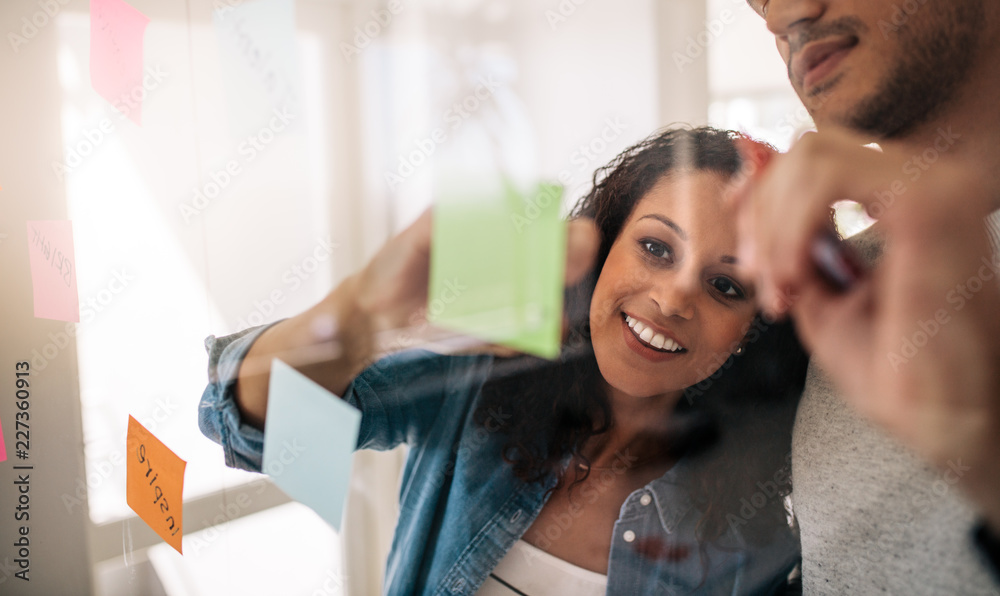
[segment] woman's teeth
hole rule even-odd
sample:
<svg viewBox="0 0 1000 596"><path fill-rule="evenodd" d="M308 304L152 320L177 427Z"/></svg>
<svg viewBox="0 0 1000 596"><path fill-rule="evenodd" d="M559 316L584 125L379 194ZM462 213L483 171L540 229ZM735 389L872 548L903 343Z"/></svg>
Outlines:
<svg viewBox="0 0 1000 596"><path fill-rule="evenodd" d="M655 348L666 351L673 352L679 352L685 349L672 339L668 338L661 334L654 332L652 328L648 327L641 322L625 314L625 319L628 325L643 342Z"/></svg>

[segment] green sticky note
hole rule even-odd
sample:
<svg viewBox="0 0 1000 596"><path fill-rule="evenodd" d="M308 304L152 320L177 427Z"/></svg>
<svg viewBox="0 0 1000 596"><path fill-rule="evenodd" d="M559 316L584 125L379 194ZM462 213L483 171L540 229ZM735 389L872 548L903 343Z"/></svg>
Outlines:
<svg viewBox="0 0 1000 596"><path fill-rule="evenodd" d="M439 326L545 358L555 358L560 353L566 240L566 225L560 214L563 189L558 185L541 183L530 193L520 193L508 179L493 188L484 188L481 179L468 185L454 184L443 190L435 202L427 319Z"/></svg>

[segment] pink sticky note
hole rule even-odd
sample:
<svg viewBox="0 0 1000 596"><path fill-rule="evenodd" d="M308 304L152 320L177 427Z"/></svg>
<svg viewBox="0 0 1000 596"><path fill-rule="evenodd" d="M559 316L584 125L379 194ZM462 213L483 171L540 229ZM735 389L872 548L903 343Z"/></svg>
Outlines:
<svg viewBox="0 0 1000 596"><path fill-rule="evenodd" d="M91 0L91 45L90 64L92 85L96 91L137 124L141 126L141 104L146 92L143 86L143 36L150 19L122 0Z"/></svg>
<svg viewBox="0 0 1000 596"><path fill-rule="evenodd" d="M36 317L71 322L80 322L79 305L72 228L71 221L28 221L27 225L30 268L32 277L34 301L34 313Z"/></svg>
<svg viewBox="0 0 1000 596"><path fill-rule="evenodd" d="M3 435L3 431L2 424L0 424L0 462L7 461L7 456L6 449Z"/></svg>

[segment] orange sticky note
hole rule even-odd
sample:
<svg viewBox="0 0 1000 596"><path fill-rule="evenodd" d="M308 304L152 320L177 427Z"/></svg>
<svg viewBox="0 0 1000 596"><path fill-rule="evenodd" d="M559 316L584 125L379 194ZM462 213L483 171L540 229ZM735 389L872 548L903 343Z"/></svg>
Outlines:
<svg viewBox="0 0 1000 596"><path fill-rule="evenodd" d="M91 22L90 66L92 86L95 90L135 123L141 126L141 105L146 93L143 83L143 36L150 19L122 0L90 0Z"/></svg>
<svg viewBox="0 0 1000 596"><path fill-rule="evenodd" d="M183 521L182 516L183 504L182 500L185 462L130 415L127 436L127 503L162 539L182 554Z"/></svg>
<svg viewBox="0 0 1000 596"><path fill-rule="evenodd" d="M71 221L27 221L27 236L34 302L34 313L35 317L71 322L80 321L72 226Z"/></svg>

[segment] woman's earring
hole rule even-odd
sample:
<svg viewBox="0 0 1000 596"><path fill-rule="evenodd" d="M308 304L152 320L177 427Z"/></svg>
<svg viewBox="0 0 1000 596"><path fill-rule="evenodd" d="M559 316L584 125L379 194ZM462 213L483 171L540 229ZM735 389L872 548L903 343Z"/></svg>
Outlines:
<svg viewBox="0 0 1000 596"><path fill-rule="evenodd" d="M738 347L735 353L736 354L738 355L742 354L743 350L743 346L739 346L741 347Z"/></svg>

